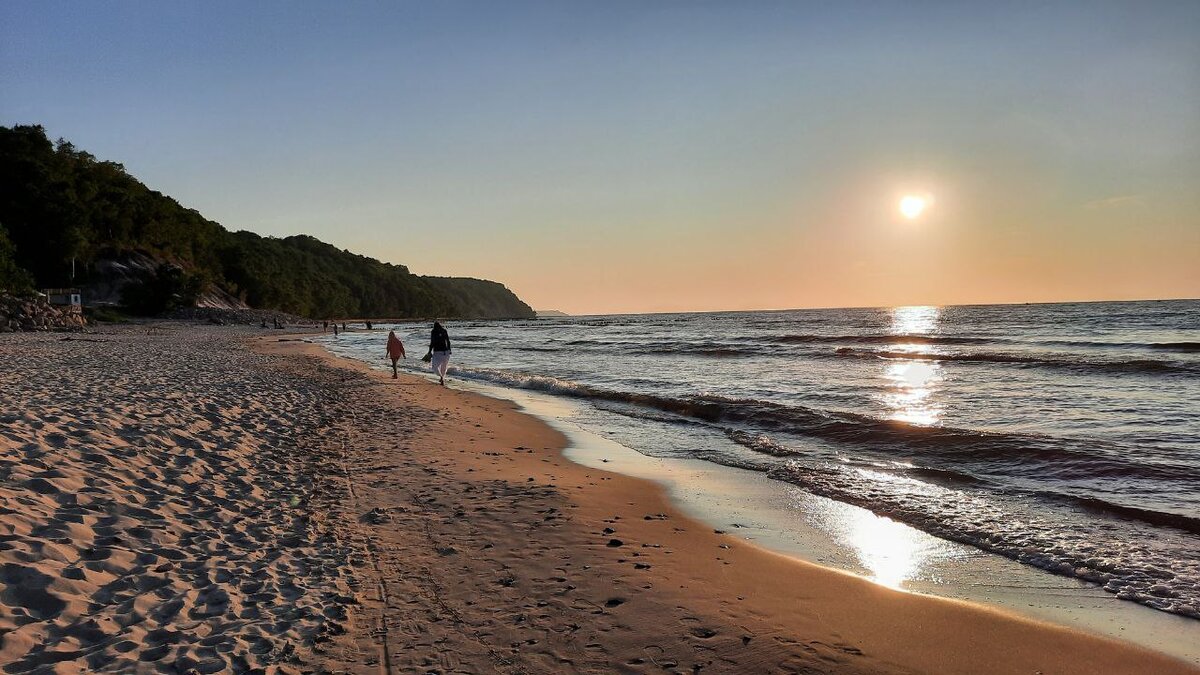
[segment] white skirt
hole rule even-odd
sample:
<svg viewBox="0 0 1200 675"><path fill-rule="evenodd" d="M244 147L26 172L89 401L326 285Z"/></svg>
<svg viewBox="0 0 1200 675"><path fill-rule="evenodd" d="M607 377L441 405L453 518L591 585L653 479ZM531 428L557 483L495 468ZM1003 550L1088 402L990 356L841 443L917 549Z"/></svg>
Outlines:
<svg viewBox="0 0 1200 675"><path fill-rule="evenodd" d="M439 377L444 378L448 365L450 357L450 352L444 351L435 351L432 353L431 366L433 371L439 375Z"/></svg>

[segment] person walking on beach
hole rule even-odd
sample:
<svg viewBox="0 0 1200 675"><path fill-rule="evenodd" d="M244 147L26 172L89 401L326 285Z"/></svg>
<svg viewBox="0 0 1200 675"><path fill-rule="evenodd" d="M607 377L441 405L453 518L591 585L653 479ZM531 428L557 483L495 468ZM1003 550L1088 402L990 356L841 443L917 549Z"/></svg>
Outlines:
<svg viewBox="0 0 1200 675"><path fill-rule="evenodd" d="M440 384L445 385L445 377L451 353L451 344L447 331L439 322L435 322L431 333L430 350L432 355L431 364L432 368L439 376Z"/></svg>
<svg viewBox="0 0 1200 675"><path fill-rule="evenodd" d="M397 379L398 375L397 370L397 361L401 358L406 358L404 347L400 339L395 335L394 331L389 331L387 342L387 355L391 360L393 371L393 379Z"/></svg>

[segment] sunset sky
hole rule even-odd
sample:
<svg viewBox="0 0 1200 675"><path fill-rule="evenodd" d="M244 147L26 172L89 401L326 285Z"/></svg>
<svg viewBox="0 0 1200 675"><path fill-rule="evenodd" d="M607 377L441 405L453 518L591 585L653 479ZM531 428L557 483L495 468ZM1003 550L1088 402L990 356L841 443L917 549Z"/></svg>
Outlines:
<svg viewBox="0 0 1200 675"><path fill-rule="evenodd" d="M37 123L103 159L118 161L142 181L228 227L279 236L302 233L427 274L475 276L501 281L536 308L581 313L1187 297L1200 297L1200 2L878 2L212 3L9 2L0 3L0 124ZM909 220L898 208L906 194L927 199L923 212Z"/></svg>

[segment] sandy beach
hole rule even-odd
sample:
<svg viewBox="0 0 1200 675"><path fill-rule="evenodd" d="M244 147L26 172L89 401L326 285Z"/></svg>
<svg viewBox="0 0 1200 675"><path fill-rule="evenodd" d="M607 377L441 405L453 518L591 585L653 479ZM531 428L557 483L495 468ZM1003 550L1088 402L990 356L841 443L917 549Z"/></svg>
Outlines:
<svg viewBox="0 0 1200 675"><path fill-rule="evenodd" d="M415 672L1192 673L1200 671L1159 653L973 605L890 590L860 578L771 553L681 515L652 483L572 463L563 457L564 436L510 404L405 375L396 380L353 361L336 359L296 334L170 323L106 329L91 335L19 334L0 342L0 669L7 673L78 672Z"/></svg>

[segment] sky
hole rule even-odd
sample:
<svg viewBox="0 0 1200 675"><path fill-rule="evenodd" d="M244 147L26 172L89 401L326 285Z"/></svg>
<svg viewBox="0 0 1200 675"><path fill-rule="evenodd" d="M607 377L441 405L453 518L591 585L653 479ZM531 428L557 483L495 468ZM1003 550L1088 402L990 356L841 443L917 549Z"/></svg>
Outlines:
<svg viewBox="0 0 1200 675"><path fill-rule="evenodd" d="M399 2L7 2L0 3L0 125L38 124L100 158L120 162L138 179L229 228L278 237L301 233L423 273L500 280L536 309L601 313L1200 297L1200 2ZM898 208L906 194L925 199L925 210L910 220Z"/></svg>

